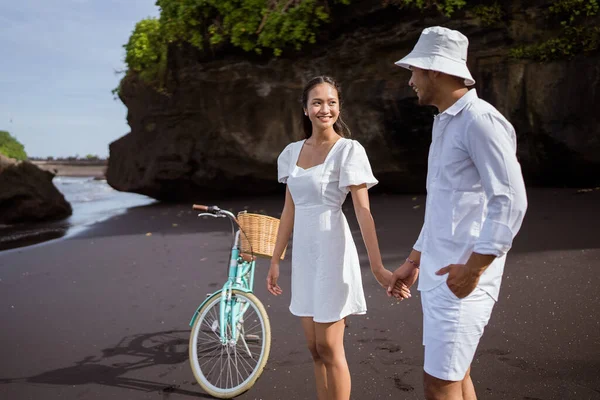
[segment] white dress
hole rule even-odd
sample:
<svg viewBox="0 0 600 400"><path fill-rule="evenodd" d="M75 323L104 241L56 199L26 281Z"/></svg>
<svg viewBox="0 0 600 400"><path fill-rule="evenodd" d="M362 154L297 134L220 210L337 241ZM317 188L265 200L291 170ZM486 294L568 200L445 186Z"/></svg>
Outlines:
<svg viewBox="0 0 600 400"><path fill-rule="evenodd" d="M292 281L290 310L293 315L304 317L312 317L315 322L326 323L338 321L351 314L365 314L367 309L362 283L358 253L346 219L342 211L342 206L349 191L348 186L364 184L369 188L378 183L373 175L364 147L354 140L341 138L333 146L322 164L306 169L297 166L297 161L305 140L291 143L283 150L278 159L278 181L287 184L295 205L292 258Z"/></svg>

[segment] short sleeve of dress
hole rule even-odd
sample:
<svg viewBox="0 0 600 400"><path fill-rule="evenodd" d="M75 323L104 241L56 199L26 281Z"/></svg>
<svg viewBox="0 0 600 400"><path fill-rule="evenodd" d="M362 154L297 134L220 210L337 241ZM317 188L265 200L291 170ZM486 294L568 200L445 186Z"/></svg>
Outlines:
<svg viewBox="0 0 600 400"><path fill-rule="evenodd" d="M365 149L359 142L352 140L350 144L345 147L342 151L342 159L340 167L340 171L339 188L347 190L349 186L366 184L367 188L369 189L377 184L378 180L374 176Z"/></svg>
<svg viewBox="0 0 600 400"><path fill-rule="evenodd" d="M278 173L278 182L286 184L289 175L290 165L292 154L293 143L287 146L280 154L277 161Z"/></svg>

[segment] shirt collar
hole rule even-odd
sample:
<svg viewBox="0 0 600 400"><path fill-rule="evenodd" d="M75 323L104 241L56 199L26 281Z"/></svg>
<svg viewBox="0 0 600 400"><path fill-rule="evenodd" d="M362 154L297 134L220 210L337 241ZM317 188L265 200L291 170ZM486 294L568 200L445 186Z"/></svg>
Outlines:
<svg viewBox="0 0 600 400"><path fill-rule="evenodd" d="M440 114L447 114L453 116L455 116L464 109L464 107L470 103L474 100L478 98L477 94L475 89L471 89L450 107Z"/></svg>

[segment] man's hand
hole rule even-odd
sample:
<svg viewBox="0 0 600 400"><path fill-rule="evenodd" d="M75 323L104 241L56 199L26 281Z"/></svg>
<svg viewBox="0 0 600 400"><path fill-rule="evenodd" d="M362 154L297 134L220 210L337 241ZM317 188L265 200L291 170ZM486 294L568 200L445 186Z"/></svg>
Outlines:
<svg viewBox="0 0 600 400"><path fill-rule="evenodd" d="M275 263L272 263L269 270L268 275L266 279L267 284L267 288L270 293L276 296L282 294L282 290L277 283L279 275L279 264Z"/></svg>
<svg viewBox="0 0 600 400"><path fill-rule="evenodd" d="M382 267L376 269L372 269L374 275L379 284L385 289L389 289L393 276L392 272ZM402 282L398 282L394 288L397 294L396 298L404 299L406 298L410 298L411 296L409 288L404 284Z"/></svg>
<svg viewBox="0 0 600 400"><path fill-rule="evenodd" d="M405 262L393 273L389 284L387 288L387 293L389 297L401 298L401 294L399 288L403 286L410 289L417 279L419 273L419 269L412 264Z"/></svg>
<svg viewBox="0 0 600 400"><path fill-rule="evenodd" d="M481 276L488 267L494 260L497 256L491 255L481 254L473 252L469 258L466 264L452 264L440 269L435 273L438 275L444 275L448 273L447 284L450 289L458 298L462 298L466 297L475 290Z"/></svg>
<svg viewBox="0 0 600 400"><path fill-rule="evenodd" d="M442 275L449 274L446 283L451 291L459 298L465 298L475 289L479 281L480 275L465 265L463 264L452 264L440 269L436 273L436 275Z"/></svg>

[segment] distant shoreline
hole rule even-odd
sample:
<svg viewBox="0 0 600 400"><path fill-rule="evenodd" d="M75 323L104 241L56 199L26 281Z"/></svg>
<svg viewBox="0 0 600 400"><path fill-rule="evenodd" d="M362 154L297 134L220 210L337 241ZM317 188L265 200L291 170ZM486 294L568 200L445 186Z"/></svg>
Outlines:
<svg viewBox="0 0 600 400"><path fill-rule="evenodd" d="M99 179L104 179L106 175L107 161L90 161L86 160L68 161L57 161L30 161L40 168L52 172L57 176L74 177L93 177Z"/></svg>
<svg viewBox="0 0 600 400"><path fill-rule="evenodd" d="M80 172L86 176L55 176L53 183L72 206L73 214L68 218L57 221L34 222L9 225L0 225L0 252L7 250L29 246L68 236L81 232L97 223L124 213L130 208L148 205L156 202L155 200L138 194L120 192L113 189L102 179L98 179L90 176L89 169L85 169Z"/></svg>

